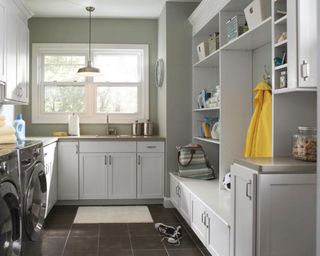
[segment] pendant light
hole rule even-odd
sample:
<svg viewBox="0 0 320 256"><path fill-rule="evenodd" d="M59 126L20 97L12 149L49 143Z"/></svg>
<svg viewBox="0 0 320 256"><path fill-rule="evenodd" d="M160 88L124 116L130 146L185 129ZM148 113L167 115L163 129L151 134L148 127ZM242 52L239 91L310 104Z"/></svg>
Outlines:
<svg viewBox="0 0 320 256"><path fill-rule="evenodd" d="M90 12L89 13L89 57L88 61L87 66L79 69L77 73L80 76L92 77L97 76L101 74L99 69L92 66L91 63L91 17L92 13L95 9L95 8L91 6L87 6L89 7L86 7L86 11Z"/></svg>

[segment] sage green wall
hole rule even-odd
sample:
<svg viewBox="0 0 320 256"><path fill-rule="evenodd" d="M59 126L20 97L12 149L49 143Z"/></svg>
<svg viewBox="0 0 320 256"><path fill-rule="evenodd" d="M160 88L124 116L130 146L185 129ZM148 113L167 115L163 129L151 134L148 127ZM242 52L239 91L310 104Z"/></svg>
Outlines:
<svg viewBox="0 0 320 256"><path fill-rule="evenodd" d="M166 150L165 196L169 196L170 189L169 172L176 171L178 167L176 146L188 144L192 141L192 55L192 28L188 18L198 4L199 3L166 2L164 9L161 13L158 23L158 28L159 32L158 39L158 49L159 57L164 58L166 74L164 85L158 89L158 122L160 125L160 135L167 137Z"/></svg>
<svg viewBox="0 0 320 256"><path fill-rule="evenodd" d="M157 57L157 19L93 19L92 24L92 39L93 43L145 44L149 44L149 62L150 66L149 83L150 88L149 93L150 117L151 121L155 122L156 132L157 130L157 90L154 84L154 67ZM30 40L31 44L34 43L88 43L88 38L87 28L89 20L81 18L33 18L29 20ZM23 109L26 122L27 132L27 136L46 136L51 135L53 131L67 131L67 125L63 124L31 124L31 104ZM83 124L80 126L81 134L97 134L102 135L105 131L105 125L101 124ZM110 125L111 128L115 127L123 134L131 134L131 126L125 124L119 125ZM32 68L31 66L30 77L31 77ZM30 96L31 94L31 85L30 87ZM32 97L30 101L32 105Z"/></svg>

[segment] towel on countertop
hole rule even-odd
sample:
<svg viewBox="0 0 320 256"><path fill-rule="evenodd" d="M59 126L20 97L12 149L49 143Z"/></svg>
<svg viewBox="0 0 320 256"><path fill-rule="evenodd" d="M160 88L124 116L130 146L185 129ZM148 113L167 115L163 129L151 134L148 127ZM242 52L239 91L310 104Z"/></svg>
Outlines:
<svg viewBox="0 0 320 256"><path fill-rule="evenodd" d="M15 144L17 141L16 137L13 133L13 135L1 135L0 138L0 144Z"/></svg>
<svg viewBox="0 0 320 256"><path fill-rule="evenodd" d="M1 127L0 125L0 136L3 135L13 135L15 134L15 130L12 126L8 125L3 126Z"/></svg>

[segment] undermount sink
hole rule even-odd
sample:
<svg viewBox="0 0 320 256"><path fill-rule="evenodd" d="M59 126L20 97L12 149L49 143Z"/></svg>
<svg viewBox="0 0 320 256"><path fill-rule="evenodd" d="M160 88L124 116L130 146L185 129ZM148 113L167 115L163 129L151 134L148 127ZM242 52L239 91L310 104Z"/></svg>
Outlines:
<svg viewBox="0 0 320 256"><path fill-rule="evenodd" d="M96 135L97 138L127 138L132 137L132 135Z"/></svg>

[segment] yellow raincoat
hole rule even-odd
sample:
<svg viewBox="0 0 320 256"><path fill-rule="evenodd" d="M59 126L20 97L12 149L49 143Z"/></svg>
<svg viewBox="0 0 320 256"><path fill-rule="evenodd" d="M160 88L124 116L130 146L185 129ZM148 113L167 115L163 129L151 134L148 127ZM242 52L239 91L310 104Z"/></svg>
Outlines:
<svg viewBox="0 0 320 256"><path fill-rule="evenodd" d="M253 102L255 106L255 110L247 133L246 144L244 150L244 157L272 157L272 98L271 87L267 83L263 81L258 84L254 90L256 94Z"/></svg>

